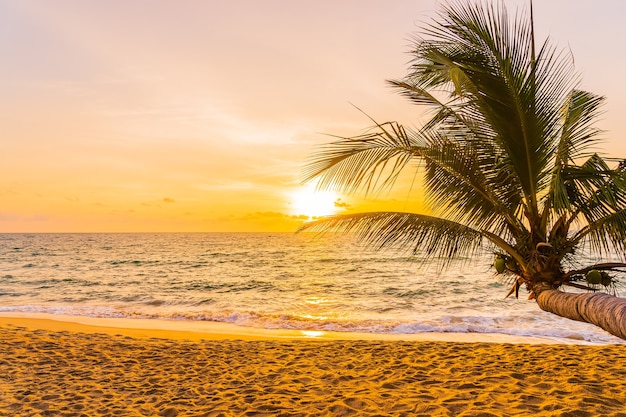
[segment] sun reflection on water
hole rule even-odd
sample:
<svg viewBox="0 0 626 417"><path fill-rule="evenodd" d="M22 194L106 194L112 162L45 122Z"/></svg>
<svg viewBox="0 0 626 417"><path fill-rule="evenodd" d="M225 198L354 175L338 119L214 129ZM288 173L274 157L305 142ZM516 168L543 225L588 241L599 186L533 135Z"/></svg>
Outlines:
<svg viewBox="0 0 626 417"><path fill-rule="evenodd" d="M303 330L302 333L305 337L310 338L316 338L321 337L326 333L322 331L317 331Z"/></svg>
<svg viewBox="0 0 626 417"><path fill-rule="evenodd" d="M326 303L330 302L329 301L328 299L324 297L314 296L309 296L304 300L306 304L313 305L318 305Z"/></svg>

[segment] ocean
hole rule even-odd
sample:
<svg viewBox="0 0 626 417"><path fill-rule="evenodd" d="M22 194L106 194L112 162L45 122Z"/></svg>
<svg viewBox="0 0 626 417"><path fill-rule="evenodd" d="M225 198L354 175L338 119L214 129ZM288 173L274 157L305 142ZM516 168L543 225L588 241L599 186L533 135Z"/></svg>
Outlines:
<svg viewBox="0 0 626 417"><path fill-rule="evenodd" d="M504 298L510 285L499 280L491 266L494 256L488 253L452 262L445 271L420 257L391 251L373 251L347 235L319 235L280 233L216 233L112 234L0 234L0 312L39 313L107 318L131 318L222 322L256 328L404 334L433 332L490 333L544 338L565 343L624 343L593 325L567 320L542 311L520 291L520 298Z"/></svg>

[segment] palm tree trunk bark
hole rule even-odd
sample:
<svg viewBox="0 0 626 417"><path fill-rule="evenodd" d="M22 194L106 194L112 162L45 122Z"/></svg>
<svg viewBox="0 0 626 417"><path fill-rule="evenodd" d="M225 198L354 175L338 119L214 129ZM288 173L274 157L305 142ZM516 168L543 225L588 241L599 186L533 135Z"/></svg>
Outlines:
<svg viewBox="0 0 626 417"><path fill-rule="evenodd" d="M566 293L552 288L541 290L538 295L535 291L538 306L543 310L570 319L590 323L600 327L610 333L622 339L626 339L626 299L617 297L604 293Z"/></svg>

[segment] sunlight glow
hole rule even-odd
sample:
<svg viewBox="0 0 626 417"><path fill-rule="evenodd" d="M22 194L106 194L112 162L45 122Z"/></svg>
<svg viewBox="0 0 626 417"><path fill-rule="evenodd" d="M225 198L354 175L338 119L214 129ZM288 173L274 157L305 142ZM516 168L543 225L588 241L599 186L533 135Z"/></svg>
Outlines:
<svg viewBox="0 0 626 417"><path fill-rule="evenodd" d="M302 333L305 337L310 338L318 338L324 336L325 332L321 331L315 331L303 330Z"/></svg>
<svg viewBox="0 0 626 417"><path fill-rule="evenodd" d="M305 215L311 218L336 214L338 211L337 202L341 199L337 193L330 191L316 191L314 184L310 184L301 188L289 196L290 200L292 214L297 215Z"/></svg>

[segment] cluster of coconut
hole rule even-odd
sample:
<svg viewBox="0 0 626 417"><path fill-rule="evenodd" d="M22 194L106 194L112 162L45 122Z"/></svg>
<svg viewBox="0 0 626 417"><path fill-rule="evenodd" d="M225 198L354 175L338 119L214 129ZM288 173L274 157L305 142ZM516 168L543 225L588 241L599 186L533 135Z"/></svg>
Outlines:
<svg viewBox="0 0 626 417"><path fill-rule="evenodd" d="M518 272L518 266L516 262L513 258L508 258L502 255L497 255L494 261L494 267L498 274L502 274L507 269L513 272Z"/></svg>
<svg viewBox="0 0 626 417"><path fill-rule="evenodd" d="M603 271L599 271L594 268L586 273L585 278L588 284L595 285L602 285L608 287L612 282L612 278L607 272Z"/></svg>
<svg viewBox="0 0 626 417"><path fill-rule="evenodd" d="M586 273L585 278L588 284L593 285L602 285L606 287L610 286L612 283L612 277L606 272L593 269ZM500 255L497 255L494 261L494 267L497 273L500 274L504 273L507 269L511 271L517 271L517 265L513 259L508 259L504 256Z"/></svg>

